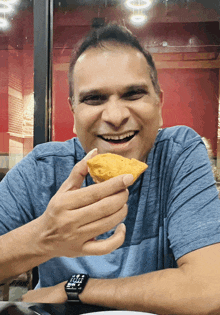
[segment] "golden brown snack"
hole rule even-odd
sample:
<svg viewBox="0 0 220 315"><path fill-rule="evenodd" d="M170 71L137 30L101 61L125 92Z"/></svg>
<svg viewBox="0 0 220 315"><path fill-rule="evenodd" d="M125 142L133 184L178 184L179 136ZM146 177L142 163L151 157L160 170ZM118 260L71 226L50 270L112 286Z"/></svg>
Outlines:
<svg viewBox="0 0 220 315"><path fill-rule="evenodd" d="M124 174L132 174L134 177L134 181L146 170L148 166L144 163L137 160L133 158L129 159L115 154L108 153L104 154L99 154L86 162L89 168L89 172L95 182L102 182L116 176Z"/></svg>

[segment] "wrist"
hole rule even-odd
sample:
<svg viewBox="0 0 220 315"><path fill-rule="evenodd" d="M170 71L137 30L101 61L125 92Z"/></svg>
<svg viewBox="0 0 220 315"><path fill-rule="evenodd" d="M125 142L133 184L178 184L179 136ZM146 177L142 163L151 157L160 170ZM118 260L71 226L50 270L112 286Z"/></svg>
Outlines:
<svg viewBox="0 0 220 315"><path fill-rule="evenodd" d="M36 245L37 247L36 252L38 252L40 256L45 257L45 261L47 261L55 257L56 255L52 252L54 252L54 248L53 250L54 244L48 238L48 236L47 229L45 225L45 221L44 214L34 220L35 222L35 232L38 232L37 242Z"/></svg>
<svg viewBox="0 0 220 315"><path fill-rule="evenodd" d="M80 299L82 303L87 304L95 305L104 307L113 308L115 309L118 304L117 284L118 283L114 281L119 279L100 279L90 278L87 283L83 292L79 295L79 299Z"/></svg>
<svg viewBox="0 0 220 315"><path fill-rule="evenodd" d="M89 278L85 287L83 291L84 292L82 292L78 295L80 300L83 304L93 304L89 302L90 299L89 298L91 293L92 287L93 284L95 279Z"/></svg>
<svg viewBox="0 0 220 315"><path fill-rule="evenodd" d="M54 292L56 297L56 301L55 303L63 304L64 303L67 301L67 296L65 290L65 284L68 282L66 281L60 283L55 286L55 292Z"/></svg>
<svg viewBox="0 0 220 315"><path fill-rule="evenodd" d="M85 304L98 305L100 304L100 300L102 289L101 287L103 279L101 279L89 278L87 283L82 293L79 294L79 298L82 303Z"/></svg>

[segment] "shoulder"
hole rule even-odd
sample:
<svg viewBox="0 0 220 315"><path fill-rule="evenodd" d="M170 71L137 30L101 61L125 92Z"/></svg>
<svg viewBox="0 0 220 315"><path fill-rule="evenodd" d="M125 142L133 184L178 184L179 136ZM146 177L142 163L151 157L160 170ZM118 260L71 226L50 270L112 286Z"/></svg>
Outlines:
<svg viewBox="0 0 220 315"><path fill-rule="evenodd" d="M161 169L164 173L166 169L169 174L172 174L174 170L174 167L182 166L185 160L189 160L189 165L193 161L201 157L200 161L202 162L205 159L207 163L209 163L205 146L199 134L195 132L192 128L185 126L176 126L172 127L166 128L159 130L154 146L148 158L148 164L152 163L156 165L160 165Z"/></svg>
<svg viewBox="0 0 220 315"><path fill-rule="evenodd" d="M50 142L38 145L27 155L18 163L7 173L7 178L12 180L20 178L26 182L32 182L36 183L36 180L42 184L42 182L47 182L52 184L58 177L60 182L65 180L68 176L75 164L81 160L85 155L85 153L77 137L72 139L64 142Z"/></svg>
<svg viewBox="0 0 220 315"><path fill-rule="evenodd" d="M201 136L195 131L191 128L186 126L173 126L175 127L170 127L162 129L158 132L158 135L156 139L155 144L163 143L163 142L175 144L178 146L183 148L193 144L203 143Z"/></svg>
<svg viewBox="0 0 220 315"><path fill-rule="evenodd" d="M40 160L50 158L64 158L70 156L75 156L77 160L81 160L84 157L85 153L78 139L79 138L73 138L64 142L55 142L57 141L40 144L35 147L31 153L32 157L37 160Z"/></svg>
<svg viewBox="0 0 220 315"><path fill-rule="evenodd" d="M189 141L196 140L201 141L201 137L200 136L196 131L189 127L185 126L172 126L174 127L170 127L162 129L159 132L156 141L159 142L166 140L171 140L177 143L182 145Z"/></svg>

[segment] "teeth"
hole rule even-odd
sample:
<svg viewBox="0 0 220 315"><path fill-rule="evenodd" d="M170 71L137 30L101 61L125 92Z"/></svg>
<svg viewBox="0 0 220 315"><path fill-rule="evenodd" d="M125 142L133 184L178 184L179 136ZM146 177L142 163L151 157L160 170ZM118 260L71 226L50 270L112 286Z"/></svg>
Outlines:
<svg viewBox="0 0 220 315"><path fill-rule="evenodd" d="M108 135L102 136L104 139L109 140L122 140L126 138L134 135L136 133L133 131L131 132L129 132L125 134L121 135L117 135L113 136L114 135Z"/></svg>

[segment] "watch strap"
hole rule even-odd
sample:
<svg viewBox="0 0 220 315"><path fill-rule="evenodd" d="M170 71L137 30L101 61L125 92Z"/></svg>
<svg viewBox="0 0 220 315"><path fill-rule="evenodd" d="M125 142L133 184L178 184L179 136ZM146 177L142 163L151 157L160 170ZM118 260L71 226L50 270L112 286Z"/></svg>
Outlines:
<svg viewBox="0 0 220 315"><path fill-rule="evenodd" d="M79 298L78 292L67 292L68 301L71 302L81 302Z"/></svg>

